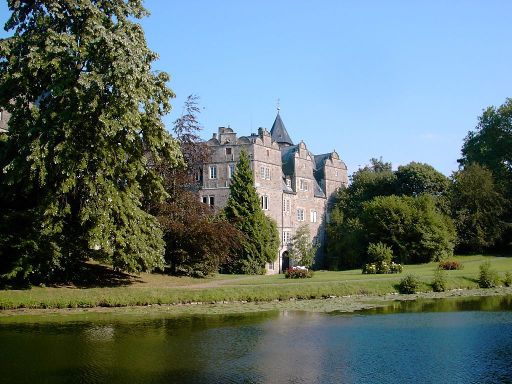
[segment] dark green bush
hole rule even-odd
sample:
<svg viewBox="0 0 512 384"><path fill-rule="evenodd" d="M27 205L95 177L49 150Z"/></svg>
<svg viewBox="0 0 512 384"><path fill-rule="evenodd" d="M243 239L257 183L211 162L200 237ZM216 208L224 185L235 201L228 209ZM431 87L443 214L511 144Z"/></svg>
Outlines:
<svg viewBox="0 0 512 384"><path fill-rule="evenodd" d="M478 282L480 288L493 288L497 286L499 281L498 275L495 271L491 269L491 265L488 260L480 265L480 270Z"/></svg>
<svg viewBox="0 0 512 384"><path fill-rule="evenodd" d="M412 294L416 293L419 287L420 283L419 279L414 275L410 274L409 274L402 279L398 285L398 289L399 293L406 294Z"/></svg>
<svg viewBox="0 0 512 384"><path fill-rule="evenodd" d="M503 282L504 286L508 287L512 286L512 274L510 272L506 272L504 277Z"/></svg>
<svg viewBox="0 0 512 384"><path fill-rule="evenodd" d="M442 292L446 291L447 285L447 283L445 273L442 269L437 269L434 274L434 278L431 284L432 287L434 292Z"/></svg>

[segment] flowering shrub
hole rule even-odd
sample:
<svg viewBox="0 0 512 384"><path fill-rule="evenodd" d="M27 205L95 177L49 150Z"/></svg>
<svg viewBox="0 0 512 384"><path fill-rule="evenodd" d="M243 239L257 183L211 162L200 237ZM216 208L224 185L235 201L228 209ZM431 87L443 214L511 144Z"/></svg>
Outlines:
<svg viewBox="0 0 512 384"><path fill-rule="evenodd" d="M306 269L308 268L302 267L290 267L292 268L288 268L285 272L285 278L311 278L313 275L313 271Z"/></svg>
<svg viewBox="0 0 512 384"><path fill-rule="evenodd" d="M460 261L453 259L448 259L439 262L438 269L443 270L459 270L463 269L463 265Z"/></svg>
<svg viewBox="0 0 512 384"><path fill-rule="evenodd" d="M363 265L362 274L388 274L401 273L403 269L402 265L393 262L389 263L385 262L378 262L374 263L371 263Z"/></svg>

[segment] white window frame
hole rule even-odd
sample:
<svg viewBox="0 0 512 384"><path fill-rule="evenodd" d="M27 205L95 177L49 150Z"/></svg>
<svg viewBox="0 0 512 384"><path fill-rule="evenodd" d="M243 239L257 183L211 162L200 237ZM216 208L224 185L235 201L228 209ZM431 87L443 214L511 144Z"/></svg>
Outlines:
<svg viewBox="0 0 512 384"><path fill-rule="evenodd" d="M261 198L261 206L263 210L269 210L269 196L267 195L262 195Z"/></svg>
<svg viewBox="0 0 512 384"><path fill-rule="evenodd" d="M215 165L210 165L209 168L209 173L210 179L217 179L217 166Z"/></svg>
<svg viewBox="0 0 512 384"><path fill-rule="evenodd" d="M231 163L232 164L228 164L228 178L230 179L232 178L235 171L235 164Z"/></svg>
<svg viewBox="0 0 512 384"><path fill-rule="evenodd" d="M312 223L316 223L317 221L317 211L315 210L310 210L310 220Z"/></svg>
<svg viewBox="0 0 512 384"><path fill-rule="evenodd" d="M300 221L304 221L305 219L305 212L303 208L297 208L297 220Z"/></svg>
<svg viewBox="0 0 512 384"><path fill-rule="evenodd" d="M289 244L291 239L291 232L289 231L283 231L282 234L282 240L283 246L285 246Z"/></svg>
<svg viewBox="0 0 512 384"><path fill-rule="evenodd" d="M299 179L299 190L304 191L308 191L308 180L306 179L301 179L303 178Z"/></svg>
<svg viewBox="0 0 512 384"><path fill-rule="evenodd" d="M290 212L291 202L289 198L284 198L283 203L283 212L288 215L290 214Z"/></svg>
<svg viewBox="0 0 512 384"><path fill-rule="evenodd" d="M265 179L270 180L271 180L271 171L270 167L265 167Z"/></svg>

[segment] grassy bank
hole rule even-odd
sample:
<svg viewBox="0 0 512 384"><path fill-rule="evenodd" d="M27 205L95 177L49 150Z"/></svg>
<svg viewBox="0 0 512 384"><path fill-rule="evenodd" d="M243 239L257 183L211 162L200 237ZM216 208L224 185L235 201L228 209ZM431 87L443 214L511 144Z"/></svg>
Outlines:
<svg viewBox="0 0 512 384"><path fill-rule="evenodd" d="M380 296L396 292L395 286L405 274L414 273L422 283L420 291L427 292L432 290L430 286L437 263L430 263L421 265L405 266L402 275L362 275L360 270L335 272L317 271L312 279L296 280L285 279L283 275L265 276L246 276L220 275L207 279L178 278L161 275L143 274L129 277L115 286L86 288L68 287L36 287L25 290L8 290L0 291L0 309L5 310L24 308L81 308L142 306L164 304L244 302L259 302L288 301L292 299L317 299L359 295L372 296ZM463 263L465 269L447 272L447 289L474 289L478 287L477 281L480 264L486 260L490 261L493 269L501 276L512 269L512 258L481 256L467 256L456 258Z"/></svg>

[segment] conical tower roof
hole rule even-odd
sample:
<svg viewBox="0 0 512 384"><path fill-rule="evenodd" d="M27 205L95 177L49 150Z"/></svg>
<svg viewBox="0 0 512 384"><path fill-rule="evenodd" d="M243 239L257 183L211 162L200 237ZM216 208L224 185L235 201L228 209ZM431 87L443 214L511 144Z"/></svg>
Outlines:
<svg viewBox="0 0 512 384"><path fill-rule="evenodd" d="M288 145L292 147L293 143L280 117L279 112L278 113L274 122L270 133L273 140L277 142L280 146L283 145Z"/></svg>

